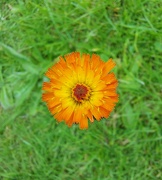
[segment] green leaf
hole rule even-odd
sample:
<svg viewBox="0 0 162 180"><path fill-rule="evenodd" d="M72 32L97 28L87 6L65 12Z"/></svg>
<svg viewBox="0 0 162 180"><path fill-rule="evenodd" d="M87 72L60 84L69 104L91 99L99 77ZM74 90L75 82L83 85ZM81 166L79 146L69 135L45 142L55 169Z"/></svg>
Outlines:
<svg viewBox="0 0 162 180"><path fill-rule="evenodd" d="M0 44L6 53L7 53L14 57L17 62L20 63L23 68L27 71L33 74L38 74L38 68L36 68L36 67L29 58L23 55L15 50L9 46L6 45L2 43L0 43Z"/></svg>

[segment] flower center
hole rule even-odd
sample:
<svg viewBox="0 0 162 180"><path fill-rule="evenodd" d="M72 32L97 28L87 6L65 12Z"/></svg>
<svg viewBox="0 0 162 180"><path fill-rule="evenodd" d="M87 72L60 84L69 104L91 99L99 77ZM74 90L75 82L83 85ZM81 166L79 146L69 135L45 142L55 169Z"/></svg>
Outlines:
<svg viewBox="0 0 162 180"><path fill-rule="evenodd" d="M90 95L90 91L89 87L88 87L85 85L81 84L77 84L72 90L73 92L72 93L72 97L78 102L82 102L83 100L87 100L88 99Z"/></svg>

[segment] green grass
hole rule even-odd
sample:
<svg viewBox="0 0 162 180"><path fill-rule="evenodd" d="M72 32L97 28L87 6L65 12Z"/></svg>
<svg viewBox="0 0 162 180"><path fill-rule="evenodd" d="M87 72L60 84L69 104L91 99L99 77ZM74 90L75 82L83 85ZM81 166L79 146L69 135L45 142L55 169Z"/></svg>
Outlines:
<svg viewBox="0 0 162 180"><path fill-rule="evenodd" d="M7 180L127 180L153 180L162 179L162 57L162 5L161 0L124 0L121 2L118 0L105 0L101 1L91 0L74 1L68 0L46 0L42 1L2 0L0 3L1 10L0 21L1 36L0 53L0 180ZM47 69L59 55L63 55L73 51L77 51L89 53L96 53L101 56L105 62L111 57L116 61L117 65L115 72L119 80L118 92L120 95L120 100L115 110L109 118L89 125L89 130L79 130L77 125L69 128L63 123L58 124L49 113L45 104L41 101L42 83L45 80L44 73Z"/></svg>

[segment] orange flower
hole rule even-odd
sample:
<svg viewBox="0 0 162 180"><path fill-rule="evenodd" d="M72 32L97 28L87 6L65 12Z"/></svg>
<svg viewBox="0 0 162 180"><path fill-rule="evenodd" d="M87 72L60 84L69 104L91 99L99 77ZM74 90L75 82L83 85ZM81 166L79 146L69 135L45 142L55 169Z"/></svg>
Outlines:
<svg viewBox="0 0 162 180"><path fill-rule="evenodd" d="M118 101L118 96L116 90L118 82L114 74L109 72L114 68L115 64L113 60L109 59L106 63L102 61L98 55L93 54L91 58L89 54L82 54L82 55L78 52L74 52L59 58L59 61L50 68L48 70L45 75L51 80L43 83L43 90L45 91L42 96L43 101L45 101L49 110L56 120L60 122L64 120L67 125L70 126L75 123L79 124L80 129L88 128L88 118L92 123L95 119L100 121L102 117L107 118L112 110L113 110L115 105Z"/></svg>

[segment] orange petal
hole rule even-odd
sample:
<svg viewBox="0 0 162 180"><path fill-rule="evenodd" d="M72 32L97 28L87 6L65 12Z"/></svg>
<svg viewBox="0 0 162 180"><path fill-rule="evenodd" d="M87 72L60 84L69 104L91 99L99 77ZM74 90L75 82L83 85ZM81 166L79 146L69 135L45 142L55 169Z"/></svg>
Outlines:
<svg viewBox="0 0 162 180"><path fill-rule="evenodd" d="M112 90L117 88L118 84L118 81L117 80L112 83L110 84L107 84L105 90L111 90L112 88Z"/></svg>
<svg viewBox="0 0 162 180"><path fill-rule="evenodd" d="M66 60L67 63L69 64L77 62L77 57L78 59L80 57L80 53L78 52L74 52L69 54L64 56Z"/></svg>
<svg viewBox="0 0 162 180"><path fill-rule="evenodd" d="M63 82L56 79L51 79L50 82L51 82L51 86L55 89L61 89L61 88L63 84L65 85Z"/></svg>
<svg viewBox="0 0 162 180"><path fill-rule="evenodd" d="M61 55L59 58L60 61L59 62L62 67L62 68L66 68L67 66L67 65L63 57Z"/></svg>
<svg viewBox="0 0 162 180"><path fill-rule="evenodd" d="M90 109L87 114L87 116L91 122L94 122L94 119L92 113L91 114Z"/></svg>
<svg viewBox="0 0 162 180"><path fill-rule="evenodd" d="M110 84L116 82L116 78L114 73L110 73L105 76L103 76L105 77L101 79L107 84Z"/></svg>
<svg viewBox="0 0 162 180"><path fill-rule="evenodd" d="M74 111L68 121L66 121L66 123L70 128L74 122L73 120L74 116Z"/></svg>
<svg viewBox="0 0 162 180"><path fill-rule="evenodd" d="M95 118L95 119L99 121L100 120L102 116L101 115L98 107L94 106L90 109L90 110L93 115Z"/></svg>
<svg viewBox="0 0 162 180"><path fill-rule="evenodd" d="M79 123L81 119L82 113L78 111L77 110L74 114L74 123Z"/></svg>
<svg viewBox="0 0 162 180"><path fill-rule="evenodd" d="M72 118L72 115L74 111L74 107L68 106L70 107L68 107L65 109L61 110L61 112L58 112L55 116L56 120L58 117L59 122L61 119L63 120L67 123L66 124L70 125L71 123L71 126L73 122L71 122Z"/></svg>
<svg viewBox="0 0 162 180"><path fill-rule="evenodd" d="M92 96L90 100L90 103L95 106L100 106L102 103L102 99L104 95L103 93L98 92L94 92L93 91Z"/></svg>
<svg viewBox="0 0 162 180"><path fill-rule="evenodd" d="M50 100L54 99L54 93L50 92L51 93L43 93L42 96L42 100L46 102L50 101Z"/></svg>
<svg viewBox="0 0 162 180"><path fill-rule="evenodd" d="M88 127L88 120L86 116L82 115L81 119L79 123L80 130L81 129L87 129Z"/></svg>
<svg viewBox="0 0 162 180"><path fill-rule="evenodd" d="M61 111L57 113L54 115L54 118L59 122L63 121L62 112Z"/></svg>
<svg viewBox="0 0 162 180"><path fill-rule="evenodd" d="M63 75L65 70L61 65L59 62L55 64L51 67L53 71L54 73L55 71L55 74L59 75L57 76L62 76Z"/></svg>
<svg viewBox="0 0 162 180"><path fill-rule="evenodd" d="M47 104L48 108L50 109L60 104L61 104L60 99L55 97L56 98L52 98L54 99L48 101Z"/></svg>
<svg viewBox="0 0 162 180"><path fill-rule="evenodd" d="M53 115L62 111L62 108L60 104L54 107L49 109L51 113L52 115L53 113Z"/></svg>
<svg viewBox="0 0 162 180"><path fill-rule="evenodd" d="M66 122L70 120L69 119L71 116L74 110L74 107L69 107L71 106L68 107L65 109L64 110L62 113L62 115L64 118L64 119Z"/></svg>
<svg viewBox="0 0 162 180"><path fill-rule="evenodd" d="M53 70L49 68L45 74L48 78L53 79L53 78L56 79L59 77L58 74L56 74Z"/></svg>
<svg viewBox="0 0 162 180"><path fill-rule="evenodd" d="M97 69L101 62L100 58L101 57L95 54L92 54L91 61L92 68L95 72L95 69Z"/></svg>
<svg viewBox="0 0 162 180"><path fill-rule="evenodd" d="M92 63L92 68L95 73L95 74L99 74L99 76L102 72L103 68L105 64L100 58L101 57L95 54L92 55L92 58L91 63L92 61L91 65Z"/></svg>
<svg viewBox="0 0 162 180"><path fill-rule="evenodd" d="M104 98L102 107L109 111L112 111L114 108L115 104L112 102Z"/></svg>
<svg viewBox="0 0 162 180"><path fill-rule="evenodd" d="M42 89L42 90L49 91L49 92L53 91L51 87L51 84L48 82L43 82Z"/></svg>
<svg viewBox="0 0 162 180"><path fill-rule="evenodd" d="M108 118L109 114L110 116L110 111L107 110L101 106L99 108L100 112L102 115L102 117L107 118Z"/></svg>
<svg viewBox="0 0 162 180"><path fill-rule="evenodd" d="M119 96L117 94L116 96L112 96L106 97L105 98L110 100L111 102L115 103L119 101Z"/></svg>
<svg viewBox="0 0 162 180"><path fill-rule="evenodd" d="M115 66L116 65L114 61L111 59L109 59L105 64L103 68L103 72L102 77L106 76Z"/></svg>
<svg viewBox="0 0 162 180"><path fill-rule="evenodd" d="M90 55L88 54L83 54L82 56L83 64L83 68L85 71L85 72L90 69L90 62L89 64L90 59Z"/></svg>
<svg viewBox="0 0 162 180"><path fill-rule="evenodd" d="M115 96L116 98L117 95L116 90L106 90L108 91L103 91L104 95L105 98L105 96L110 97Z"/></svg>

